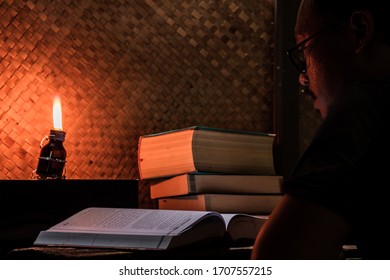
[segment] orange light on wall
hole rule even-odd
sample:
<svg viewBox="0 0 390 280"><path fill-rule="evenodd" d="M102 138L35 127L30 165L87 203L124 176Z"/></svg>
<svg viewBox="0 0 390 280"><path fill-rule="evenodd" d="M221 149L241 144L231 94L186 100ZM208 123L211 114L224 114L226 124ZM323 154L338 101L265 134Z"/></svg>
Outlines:
<svg viewBox="0 0 390 280"><path fill-rule="evenodd" d="M40 154L37 168L35 171L38 179L65 179L65 170L66 156L67 154L63 144L65 140L65 131L62 130L62 110L61 101L59 96L55 96L53 102L53 129L50 130L50 135L44 137L40 144L41 150ZM50 141L43 147L43 142L47 140Z"/></svg>

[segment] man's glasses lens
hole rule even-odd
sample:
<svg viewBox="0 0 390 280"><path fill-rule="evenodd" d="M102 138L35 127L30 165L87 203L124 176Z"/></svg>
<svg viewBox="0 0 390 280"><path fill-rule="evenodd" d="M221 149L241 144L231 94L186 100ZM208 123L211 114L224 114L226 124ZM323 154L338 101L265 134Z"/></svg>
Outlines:
<svg viewBox="0 0 390 280"><path fill-rule="evenodd" d="M341 20L337 21L330 25L316 32L302 41L292 48L287 51L287 55L288 55L292 62L298 70L300 74L306 74L307 72L306 66L307 68L306 61L304 55L304 49L306 48L305 45L314 38L326 31L337 26L338 24L344 20L345 19L339 19Z"/></svg>

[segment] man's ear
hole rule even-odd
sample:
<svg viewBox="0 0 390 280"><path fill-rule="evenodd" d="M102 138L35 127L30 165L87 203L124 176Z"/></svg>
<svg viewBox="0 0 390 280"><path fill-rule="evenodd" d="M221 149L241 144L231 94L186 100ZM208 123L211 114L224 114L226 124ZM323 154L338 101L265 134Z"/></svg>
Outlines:
<svg viewBox="0 0 390 280"><path fill-rule="evenodd" d="M360 53L370 42L373 36L374 32L374 21L371 12L367 10L359 10L354 12L353 12L350 18L350 26L355 37L356 42L355 51L356 54Z"/></svg>

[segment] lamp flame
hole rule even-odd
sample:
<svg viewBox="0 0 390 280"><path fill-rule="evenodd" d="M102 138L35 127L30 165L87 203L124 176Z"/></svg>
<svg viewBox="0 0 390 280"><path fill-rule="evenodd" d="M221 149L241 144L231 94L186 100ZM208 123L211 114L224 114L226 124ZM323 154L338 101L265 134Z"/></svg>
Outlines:
<svg viewBox="0 0 390 280"><path fill-rule="evenodd" d="M55 96L53 102L53 119L54 129L62 130L62 116L61 101L59 97L60 96Z"/></svg>

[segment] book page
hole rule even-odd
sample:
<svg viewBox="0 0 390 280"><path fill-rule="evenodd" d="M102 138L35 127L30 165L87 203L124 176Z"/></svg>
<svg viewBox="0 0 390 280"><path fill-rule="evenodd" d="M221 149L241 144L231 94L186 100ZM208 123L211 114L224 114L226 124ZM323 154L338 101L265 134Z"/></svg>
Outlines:
<svg viewBox="0 0 390 280"><path fill-rule="evenodd" d="M138 248L161 249L166 249L169 245L173 236L145 235L136 235L114 234L106 233L108 234L88 233L85 232L79 233L60 231L61 232L46 231L41 231L37 239L35 240L34 245L48 245L63 246L90 247L123 248Z"/></svg>
<svg viewBox="0 0 390 280"><path fill-rule="evenodd" d="M224 219L227 226L227 230L229 234L233 241L236 241L241 239L254 240L256 238L257 234L261 227L269 217L266 215L250 215L244 214L238 213L240 214L221 214Z"/></svg>
<svg viewBox="0 0 390 280"><path fill-rule="evenodd" d="M225 224L228 225L232 219L236 217L236 218L241 217L248 217L257 218L263 220L264 220L268 219L268 215L252 215L240 213L221 213L221 215L225 221Z"/></svg>
<svg viewBox="0 0 390 280"><path fill-rule="evenodd" d="M211 214L210 212L200 211L180 211L168 210L146 209L114 208L87 208L62 222L50 228L48 231L52 231L104 233L127 234L158 235L177 235L191 226L199 220Z"/></svg>

